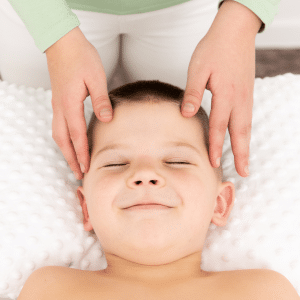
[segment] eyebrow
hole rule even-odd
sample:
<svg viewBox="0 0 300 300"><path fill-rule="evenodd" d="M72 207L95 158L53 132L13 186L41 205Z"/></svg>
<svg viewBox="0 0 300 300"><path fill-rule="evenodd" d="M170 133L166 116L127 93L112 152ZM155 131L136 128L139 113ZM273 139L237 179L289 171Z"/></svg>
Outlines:
<svg viewBox="0 0 300 300"><path fill-rule="evenodd" d="M172 141L164 144L165 146L174 147L184 147L189 148L196 152L201 156L199 149L188 143L180 141ZM115 144L111 144L104 147L97 152L94 157L95 158L100 154L110 150L117 149L126 149L131 148L128 146L123 144L117 143L113 143Z"/></svg>

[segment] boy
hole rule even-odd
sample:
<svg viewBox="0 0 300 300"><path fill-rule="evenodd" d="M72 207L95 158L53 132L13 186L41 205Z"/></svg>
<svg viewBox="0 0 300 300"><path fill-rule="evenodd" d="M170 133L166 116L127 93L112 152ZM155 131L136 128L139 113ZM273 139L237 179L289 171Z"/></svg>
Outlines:
<svg viewBox="0 0 300 300"><path fill-rule="evenodd" d="M86 231L94 230L102 246L108 265L106 269L98 271L86 271L53 266L40 268L33 273L26 282L19 296L18 300L51 299L86 299L137 299L141 300L164 299L197 299L201 300L224 299L274 300L285 299L289 300L300 299L290 282L282 275L274 271L257 269L216 272L201 271L201 255L207 232L211 222L218 226L225 226L233 205L235 192L233 182L222 182L222 167L215 169L211 167L208 152L208 118L202 107L193 118L184 118L180 112L180 106L183 96L183 90L168 84L157 81L139 81L121 87L109 93L114 113L112 121L102 124L93 116L88 127L88 134L91 165L88 173L84 174L83 184L77 190L84 217L83 223Z"/></svg>

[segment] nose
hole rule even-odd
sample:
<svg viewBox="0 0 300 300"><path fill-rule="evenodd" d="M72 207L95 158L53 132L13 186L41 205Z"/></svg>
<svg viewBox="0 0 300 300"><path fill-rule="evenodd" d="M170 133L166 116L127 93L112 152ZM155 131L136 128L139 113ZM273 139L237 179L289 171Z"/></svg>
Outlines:
<svg viewBox="0 0 300 300"><path fill-rule="evenodd" d="M146 169L141 169L137 171L128 179L128 186L131 188L135 188L139 186L149 187L153 186L154 187L161 187L165 185L165 181L163 177L158 174L154 170Z"/></svg>

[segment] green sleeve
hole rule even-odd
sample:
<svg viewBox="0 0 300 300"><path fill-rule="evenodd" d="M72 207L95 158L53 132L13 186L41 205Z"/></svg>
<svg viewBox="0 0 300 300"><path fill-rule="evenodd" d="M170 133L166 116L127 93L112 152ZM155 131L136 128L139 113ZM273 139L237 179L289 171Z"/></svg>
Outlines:
<svg viewBox="0 0 300 300"><path fill-rule="evenodd" d="M33 38L36 45L41 52L44 52L49 47L74 28L80 25L79 19L71 10L68 6L65 0L8 0L23 22Z"/></svg>
<svg viewBox="0 0 300 300"><path fill-rule="evenodd" d="M264 31L273 21L275 17L279 10L279 4L280 0L233 0L240 3L244 5L250 9L252 11L261 19L263 23L258 33L260 33ZM225 0L219 0L218 6L218 10L224 1Z"/></svg>

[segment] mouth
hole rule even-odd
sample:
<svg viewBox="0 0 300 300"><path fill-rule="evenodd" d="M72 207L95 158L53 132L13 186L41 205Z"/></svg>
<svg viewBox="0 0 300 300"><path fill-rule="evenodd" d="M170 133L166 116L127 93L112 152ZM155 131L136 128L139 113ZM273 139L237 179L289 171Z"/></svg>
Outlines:
<svg viewBox="0 0 300 300"><path fill-rule="evenodd" d="M136 206L149 205L159 205L166 206L161 204L155 203L145 203L143 204L137 204L130 207Z"/></svg>
<svg viewBox="0 0 300 300"><path fill-rule="evenodd" d="M134 210L139 209L163 209L172 208L164 205L151 203L149 204L139 204L125 208L124 209Z"/></svg>

